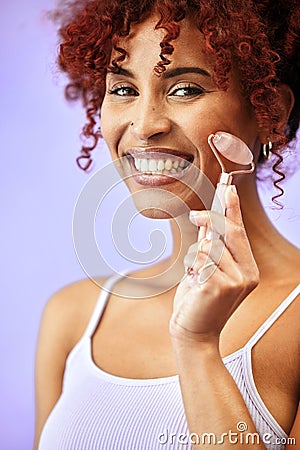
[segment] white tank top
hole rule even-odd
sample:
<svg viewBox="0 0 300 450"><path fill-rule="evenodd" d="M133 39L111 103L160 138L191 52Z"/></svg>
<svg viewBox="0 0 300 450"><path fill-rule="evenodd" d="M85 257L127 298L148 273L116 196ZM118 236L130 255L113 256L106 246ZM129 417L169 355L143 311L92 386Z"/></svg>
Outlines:
<svg viewBox="0 0 300 450"><path fill-rule="evenodd" d="M146 379L130 379L112 375L100 369L93 361L91 349L91 338L98 325L108 300L112 286L123 275L117 275L108 279L103 287L91 318L84 334L68 356L64 373L62 394L45 423L40 439L39 450L191 450L196 437L189 434L177 375L162 378ZM268 450L284 450L287 435L268 410L257 390L252 374L251 355L252 348L277 319L300 293L300 283L255 333L245 346L222 360L235 381L243 397L258 432ZM237 432L238 440L246 437L245 426L241 423L233 432ZM212 435L200 439L215 439ZM220 449L223 445L219 441Z"/></svg>

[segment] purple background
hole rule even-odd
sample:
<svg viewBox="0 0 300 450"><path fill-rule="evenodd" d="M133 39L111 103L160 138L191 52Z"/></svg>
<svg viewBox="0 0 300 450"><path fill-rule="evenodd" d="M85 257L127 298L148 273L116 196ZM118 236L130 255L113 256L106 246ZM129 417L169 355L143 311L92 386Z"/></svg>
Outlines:
<svg viewBox="0 0 300 450"><path fill-rule="evenodd" d="M0 84L1 118L0 124L1 134L1 250L2 260L0 338L2 367L0 374L1 397L0 410L0 450L28 450L32 448L34 420L34 358L37 335L42 310L49 296L62 286L86 275L77 260L72 241L72 215L77 196L89 177L76 167L75 160L80 144L78 137L81 127L83 116L80 106L71 107L64 102L62 88L64 79L58 76L54 63L56 48L54 29L43 16L43 11L54 5L50 0L1 0L0 56L1 63ZM271 218L284 235L300 247L300 204L299 195L300 179L299 171L285 185L285 207L284 211L272 211L269 199L272 195L266 188L262 193L263 201ZM166 254L170 251L171 245L168 224L164 221L159 223L138 217L135 227L135 245L142 250L149 232L158 227L163 230L167 238ZM95 170L108 162L109 158L106 151L100 148L97 152ZM128 262L117 255L113 258L117 268L128 267ZM108 233L112 210L105 217L102 226ZM116 199L128 194L125 189L118 189ZM113 249L108 244L102 251L111 253ZM143 233L137 234L136 230L141 224Z"/></svg>

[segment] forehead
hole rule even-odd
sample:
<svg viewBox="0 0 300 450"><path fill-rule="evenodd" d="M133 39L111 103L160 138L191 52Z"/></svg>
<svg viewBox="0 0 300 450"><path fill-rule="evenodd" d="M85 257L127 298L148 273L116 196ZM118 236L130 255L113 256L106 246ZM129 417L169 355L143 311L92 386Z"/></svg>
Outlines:
<svg viewBox="0 0 300 450"><path fill-rule="evenodd" d="M162 29L154 29L159 20L159 16L154 15L141 23L132 25L129 36L120 38L117 43L117 47L120 47L126 51L126 59L122 65L133 65L138 66L141 70L151 64L153 69L160 59L160 55L161 49L160 45L166 34L166 30ZM179 23L180 27L180 32L177 38L168 42L175 48L172 54L168 58L171 62L170 66L166 66L166 69L174 64L185 65L198 64L205 65L207 69L212 68L213 63L208 57L204 55L205 40L203 35L191 19L186 18ZM119 53L113 50L111 60L119 56Z"/></svg>

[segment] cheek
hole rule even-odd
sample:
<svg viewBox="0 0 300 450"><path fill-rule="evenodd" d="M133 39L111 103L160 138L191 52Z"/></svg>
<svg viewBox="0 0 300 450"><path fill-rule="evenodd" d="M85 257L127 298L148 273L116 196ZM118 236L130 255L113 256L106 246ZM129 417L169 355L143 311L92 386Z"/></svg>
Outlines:
<svg viewBox="0 0 300 450"><path fill-rule="evenodd" d="M110 107L107 104L104 99L101 109L100 120L101 128L101 132L104 139L111 153L113 158L117 157L116 156L117 143L119 142L120 131L116 114L113 114Z"/></svg>
<svg viewBox="0 0 300 450"><path fill-rule="evenodd" d="M101 108L100 119L101 133L103 137L107 144L108 144L108 142L110 134L110 122L111 121L107 120L107 114L106 109L104 103L103 104Z"/></svg>
<svg viewBox="0 0 300 450"><path fill-rule="evenodd" d="M210 147L208 143L208 139L209 135L216 131L212 123L206 118L202 120L200 115L200 120L191 127L191 121L186 129L187 132L186 135L197 151L194 163L205 175L215 185L221 172L220 166Z"/></svg>

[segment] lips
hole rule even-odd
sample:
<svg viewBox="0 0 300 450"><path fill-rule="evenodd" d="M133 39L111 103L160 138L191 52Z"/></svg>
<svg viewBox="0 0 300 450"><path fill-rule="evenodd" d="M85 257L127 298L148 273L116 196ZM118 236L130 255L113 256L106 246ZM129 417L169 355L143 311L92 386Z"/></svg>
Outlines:
<svg viewBox="0 0 300 450"><path fill-rule="evenodd" d="M182 178L190 167L193 160L193 156L176 150L163 148L153 148L149 149L130 149L125 154L129 160L133 176L136 182L140 184L155 186L167 184L174 182Z"/></svg>

